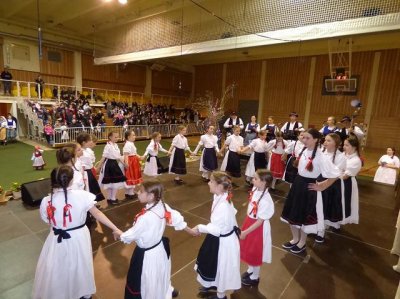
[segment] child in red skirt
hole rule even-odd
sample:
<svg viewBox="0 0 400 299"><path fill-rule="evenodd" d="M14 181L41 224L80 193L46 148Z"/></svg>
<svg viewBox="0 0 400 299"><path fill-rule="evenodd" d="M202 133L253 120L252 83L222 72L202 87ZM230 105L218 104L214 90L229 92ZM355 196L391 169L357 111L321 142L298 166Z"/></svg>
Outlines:
<svg viewBox="0 0 400 299"><path fill-rule="evenodd" d="M272 242L271 241L271 231L269 219L274 215L274 204L270 195L268 189L273 179L270 172L265 169L258 169L253 178L253 188L249 195L249 202L247 210L247 216L242 227L240 246L240 250L241 260L248 265L248 270L242 276L242 284L248 286L257 285L259 282L260 267L262 263L271 263Z"/></svg>
<svg viewBox="0 0 400 299"><path fill-rule="evenodd" d="M134 189L136 185L142 183L142 178L140 162L144 157L138 155L136 147L134 144L135 138L136 136L134 131L128 130L125 133L125 144L123 148L123 153L126 167L125 170L125 175L126 179L125 186L125 199L134 199L135 197Z"/></svg>
<svg viewBox="0 0 400 299"><path fill-rule="evenodd" d="M272 147L272 153L270 157L270 160L268 164L268 170L270 170L273 180L270 187L271 190L275 190L275 184L278 179L282 179L285 169L285 162L281 160L283 155L288 145L287 141L283 139L283 132L276 132L276 139L270 141L267 147L270 148Z"/></svg>

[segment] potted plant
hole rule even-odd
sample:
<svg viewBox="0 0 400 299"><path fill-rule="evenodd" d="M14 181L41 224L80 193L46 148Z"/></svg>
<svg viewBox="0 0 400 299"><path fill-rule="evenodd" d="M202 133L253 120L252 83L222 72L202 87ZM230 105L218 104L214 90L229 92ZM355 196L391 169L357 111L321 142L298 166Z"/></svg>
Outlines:
<svg viewBox="0 0 400 299"><path fill-rule="evenodd" d="M7 201L6 198L6 191L2 188L4 187L0 186L0 203L3 203Z"/></svg>
<svg viewBox="0 0 400 299"><path fill-rule="evenodd" d="M17 182L13 182L11 186L11 190L13 195L13 199L17 199L21 198L21 184Z"/></svg>

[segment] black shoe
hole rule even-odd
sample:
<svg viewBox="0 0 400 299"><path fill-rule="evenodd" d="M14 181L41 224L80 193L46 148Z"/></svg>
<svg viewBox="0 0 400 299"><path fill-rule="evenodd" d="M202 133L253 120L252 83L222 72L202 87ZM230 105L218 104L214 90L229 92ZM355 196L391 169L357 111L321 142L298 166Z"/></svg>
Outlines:
<svg viewBox="0 0 400 299"><path fill-rule="evenodd" d="M209 297L206 298L209 299L227 299L227 296L222 297L224 298L219 298L216 293L215 295L213 295Z"/></svg>
<svg viewBox="0 0 400 299"><path fill-rule="evenodd" d="M109 205L118 205L119 204L119 200L118 199L114 200L112 200L108 199L107 202Z"/></svg>
<svg viewBox="0 0 400 299"><path fill-rule="evenodd" d="M293 243L287 242L283 244L282 243L282 248L289 250L296 246L297 244L298 243L291 244Z"/></svg>
<svg viewBox="0 0 400 299"><path fill-rule="evenodd" d="M324 237L320 236L317 235L315 238L315 242L320 243L320 244L324 243L325 240Z"/></svg>
<svg viewBox="0 0 400 299"><path fill-rule="evenodd" d="M250 273L246 271L243 273L242 272L241 278L243 279L250 276L252 273L253 272Z"/></svg>
<svg viewBox="0 0 400 299"><path fill-rule="evenodd" d="M82 297L79 299L92 299L92 296L88 298Z"/></svg>
<svg viewBox="0 0 400 299"><path fill-rule="evenodd" d="M202 293L216 292L217 291L217 287L213 286L208 288L206 287L199 287L199 292Z"/></svg>
<svg viewBox="0 0 400 299"><path fill-rule="evenodd" d="M180 292L178 292L180 291L174 288L172 292L172 298L174 298L178 297Z"/></svg>
<svg viewBox="0 0 400 299"><path fill-rule="evenodd" d="M181 179L177 180L178 179L174 179L174 181L177 185L181 185L185 182Z"/></svg>
<svg viewBox="0 0 400 299"><path fill-rule="evenodd" d="M210 180L204 177L202 177L202 180L207 183L210 181Z"/></svg>
<svg viewBox="0 0 400 299"><path fill-rule="evenodd" d="M131 195L127 194L125 194L125 200L131 200Z"/></svg>
<svg viewBox="0 0 400 299"><path fill-rule="evenodd" d="M243 278L241 279L241 283L246 286L254 286L259 284L259 279L251 279L249 274L249 276L245 278Z"/></svg>
<svg viewBox="0 0 400 299"><path fill-rule="evenodd" d="M301 248L296 245L290 249L290 252L297 254L301 253L301 252L305 251L306 247L306 245L305 245L302 247Z"/></svg>
<svg viewBox="0 0 400 299"><path fill-rule="evenodd" d="M138 198L138 196L135 192L135 194L131 195L131 200L134 200Z"/></svg>

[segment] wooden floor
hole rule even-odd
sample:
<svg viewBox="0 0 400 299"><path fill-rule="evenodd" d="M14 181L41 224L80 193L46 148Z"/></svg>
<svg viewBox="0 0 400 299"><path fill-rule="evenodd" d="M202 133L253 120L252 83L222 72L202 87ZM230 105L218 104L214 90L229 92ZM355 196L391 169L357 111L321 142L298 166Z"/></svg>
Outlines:
<svg viewBox="0 0 400 299"><path fill-rule="evenodd" d="M360 196L360 224L344 226L339 233L328 231L325 244L317 244L310 235L307 244L307 253L301 256L291 254L281 248L281 244L289 240L291 236L288 225L279 220L288 188L284 182L276 186L278 190L272 194L275 204L275 214L271 220L273 249L272 264L262 266L260 283L258 289L245 287L229 296L238 299L273 298L314 299L352 299L390 299L394 298L400 275L391 268L398 261L390 252L394 236L396 216L393 187L378 185L366 178L359 178ZM12 201L0 208L0 299L20 299L30 298L36 264L44 241L49 232L46 224L40 221L38 210L26 207L19 201ZM114 241L110 231L98 224L91 232L97 292L94 297L98 299L116 299L123 298L125 279L134 245L126 245ZM164 175L159 178L166 186L166 201L174 208L181 212L190 226L209 222L212 197L207 186L201 179L197 161L188 165L189 174L185 177L186 185L176 186L171 175ZM180 298L188 299L197 298L198 283L193 268L198 251L204 237L194 238L183 232L176 232L169 228L165 234L171 239L172 262L172 282L175 288L180 289ZM124 230L130 227L134 216L142 207L138 201L125 201L119 206L105 209L105 214L118 226ZM240 187L235 191L233 200L238 212L237 216L238 222L242 224L246 211L247 189L240 179ZM367 165L375 164L381 153L366 153Z"/></svg>

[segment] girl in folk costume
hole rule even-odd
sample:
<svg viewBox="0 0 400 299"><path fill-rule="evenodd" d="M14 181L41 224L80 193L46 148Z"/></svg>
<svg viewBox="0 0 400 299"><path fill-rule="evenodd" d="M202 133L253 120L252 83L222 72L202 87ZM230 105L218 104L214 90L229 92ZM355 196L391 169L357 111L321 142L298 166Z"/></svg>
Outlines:
<svg viewBox="0 0 400 299"><path fill-rule="evenodd" d="M127 199L134 199L135 197L134 189L136 185L142 183L142 178L140 160L143 160L143 158L137 154L136 146L134 144L135 138L136 136L134 131L127 130L124 136L126 141L123 150L124 157L126 166L125 173L126 178L125 187L126 192L125 197Z"/></svg>
<svg viewBox="0 0 400 299"><path fill-rule="evenodd" d="M274 124L274 120L272 116L269 116L268 119L268 124L267 124L261 128L261 130L265 130L267 133L267 139L266 137L267 142L268 142L276 138L276 134L279 130L278 126Z"/></svg>
<svg viewBox="0 0 400 299"><path fill-rule="evenodd" d="M214 132L214 126L210 125L207 130L207 133L201 136L198 144L196 148L193 153L195 156L202 145L204 149L201 155L200 164L200 169L199 169L202 173L202 177L204 181L208 182L209 180L210 173L218 168L217 155L219 151L218 144L218 140L217 136L213 134Z"/></svg>
<svg viewBox="0 0 400 299"><path fill-rule="evenodd" d="M41 149L40 146L35 146L34 152L33 152L31 160L33 161L33 165L32 166L37 170L43 170L43 169L46 164L43 158L43 154L44 150Z"/></svg>
<svg viewBox="0 0 400 299"><path fill-rule="evenodd" d="M77 136L77 142L81 145L83 154L79 159L81 163L83 169L85 173L84 173L87 179L87 183L85 187L85 190L90 192L96 196L96 201L98 202L104 200L105 198L101 191L99 184L96 178L97 173L96 172L94 165L96 158L93 150L92 150L95 146L97 141L96 136L83 132Z"/></svg>
<svg viewBox="0 0 400 299"><path fill-rule="evenodd" d="M349 223L358 224L359 222L359 197L358 186L356 176L360 171L362 166L362 162L360 158L359 149L359 139L355 136L351 136L344 141L344 151L346 159L346 169L342 177L344 184L344 195L342 199L343 215L343 219L341 224L351 224Z"/></svg>
<svg viewBox="0 0 400 299"><path fill-rule="evenodd" d="M59 299L84 298L90 298L96 291L93 266L92 246L89 231L85 224L86 217L88 212L100 222L111 229L116 236L121 233L115 225L101 212L95 206L95 195L83 190L72 190L71 185L74 173L70 166L62 166L51 171L51 180L52 188L51 195L44 198L40 206L41 219L50 225L50 232L43 246L37 265L32 295L33 299L55 298Z"/></svg>
<svg viewBox="0 0 400 299"><path fill-rule="evenodd" d="M82 147L78 144L72 144L72 145L64 147L56 151L56 159L59 166L70 166L73 170L73 177L72 182L70 188L73 190L85 190L85 174L81 165L80 161L78 161L79 157L82 156Z"/></svg>
<svg viewBox="0 0 400 299"><path fill-rule="evenodd" d="M192 155L192 153L188 144L187 139L184 135L186 134L187 130L186 126L180 125L178 128L178 134L173 138L171 146L168 153L172 156L170 157L169 170L169 174L175 174L176 176L174 180L175 184L182 184L183 180L180 177L180 175L184 175L187 173L186 166L185 150L189 151Z"/></svg>
<svg viewBox="0 0 400 299"><path fill-rule="evenodd" d="M213 297L206 297L215 299L220 298L226 298L226 291L240 289L241 285L240 270L240 256L239 233L235 216L237 212L231 201L231 196L232 183L230 178L225 172L213 172L210 179L209 185L210 191L213 195L213 200L211 212L211 221L206 225L200 224L193 229L197 232L207 234L205 239L199 251L195 267L198 274L197 279L202 286L199 292L204 293L216 288L217 292Z"/></svg>
<svg viewBox="0 0 400 299"><path fill-rule="evenodd" d="M376 172L374 179L375 182L383 183L393 185L395 185L398 171L400 164L399 158L395 155L395 148L391 147L387 148L387 154L382 156L378 161L379 167Z"/></svg>
<svg viewBox="0 0 400 299"><path fill-rule="evenodd" d="M251 141L257 137L257 132L261 131L260 130L260 127L258 123L256 121L256 116L252 115L254 116L251 116L251 122L246 125L245 130L246 135L244 141L244 145L247 146Z"/></svg>
<svg viewBox="0 0 400 299"><path fill-rule="evenodd" d="M250 184L252 183L252 178L254 177L255 173L258 169L263 169L267 168L267 154L268 150L266 141L267 133L264 129L258 133L259 138L252 140L250 144L242 149L240 152L242 153L250 149L253 151L251 155L247 164L245 174L247 183Z"/></svg>
<svg viewBox="0 0 400 299"><path fill-rule="evenodd" d="M108 204L115 205L120 204L116 196L118 189L124 188L124 182L127 180L123 172L123 166L125 165L124 158L121 154L120 150L117 143L119 137L117 132L110 132L108 135L108 141L104 149L102 157L104 160L99 177L99 181L101 185L104 189L108 189L108 198L107 200Z"/></svg>
<svg viewBox="0 0 400 299"><path fill-rule="evenodd" d="M240 246L241 260L248 265L248 269L242 276L242 285L255 285L259 283L259 279L260 267L262 263L271 263L272 248L270 220L274 213L274 204L268 190L273 178L268 170L264 169L258 169L254 175L253 182L254 187L249 195L249 201L246 218L242 227Z"/></svg>
<svg viewBox="0 0 400 299"><path fill-rule="evenodd" d="M298 140L292 141L290 142L288 146L285 150L285 152L282 157L282 160L287 161L285 170L283 178L289 185L291 187L297 174L298 174L298 168L293 165L300 153L304 147L302 140L305 131L301 131L299 135Z"/></svg>
<svg viewBox="0 0 400 299"><path fill-rule="evenodd" d="M132 256L128 272L125 290L125 299L141 299L171 298L173 295L173 290L170 283L171 271L171 263L170 256L169 239L163 236L166 226L172 226L177 230L184 230L193 235L197 235L194 231L188 227L181 214L174 210L164 203L163 195L164 191L163 185L157 181L147 181L139 186L138 197L140 202L146 206L135 216L132 228L121 234L120 238L122 242L129 244L136 241L136 247Z"/></svg>
<svg viewBox="0 0 400 299"><path fill-rule="evenodd" d="M328 125L323 126L323 128L321 128L319 132L325 137L326 136L331 133L336 133L336 131L339 135L339 130L336 126L336 120L334 116L329 116L326 123Z"/></svg>
<svg viewBox="0 0 400 299"><path fill-rule="evenodd" d="M270 157L270 160L268 164L268 170L270 170L273 177L273 180L271 186L271 190L275 190L275 186L277 179L282 179L285 169L285 163L282 159L282 155L284 154L285 150L288 146L288 141L284 140L282 132L278 132L276 135L276 139L272 140L268 143L268 150L272 149L272 153Z"/></svg>
<svg viewBox="0 0 400 299"><path fill-rule="evenodd" d="M147 147L145 152L143 156L147 158L144 169L143 173L148 176L156 176L160 174L165 171L160 162L158 156L159 151L166 153L168 153L168 151L163 148L160 143L161 139L161 134L158 132L154 132L152 135L152 139Z"/></svg>
<svg viewBox="0 0 400 299"><path fill-rule="evenodd" d="M343 218L342 196L344 188L343 181L341 180L336 180L333 184L322 192L322 196L324 220L326 226L331 226L337 229L340 227L340 222ZM339 149L341 142L340 136L335 133L329 133L325 137L323 153L342 173L345 171L346 165L346 159L344 154ZM318 243L324 243L325 226L323 229L319 230L315 240ZM317 181L322 181L327 180L321 174Z"/></svg>
<svg viewBox="0 0 400 299"><path fill-rule="evenodd" d="M241 175L240 162L240 158L239 153L243 146L243 137L239 135L241 130L239 126L233 126L233 134L228 137L225 141L224 145L221 149L220 153L222 153L224 149L228 149L222 162L220 170L226 172L233 177L240 177Z"/></svg>
<svg viewBox="0 0 400 299"><path fill-rule="evenodd" d="M296 177L285 202L281 217L282 221L289 223L292 234L292 239L281 246L293 253L300 253L305 250L306 244L307 234L312 233L317 234L318 231L323 229L324 225L322 200L322 196L321 192L334 183L341 174L340 170L323 154L319 147L320 134L317 130L312 128L307 130L304 134L303 139L304 147L296 161L298 169L298 174ZM321 175L328 179L323 182L315 183L316 179Z"/></svg>

